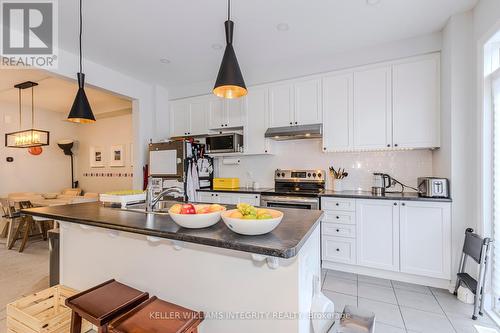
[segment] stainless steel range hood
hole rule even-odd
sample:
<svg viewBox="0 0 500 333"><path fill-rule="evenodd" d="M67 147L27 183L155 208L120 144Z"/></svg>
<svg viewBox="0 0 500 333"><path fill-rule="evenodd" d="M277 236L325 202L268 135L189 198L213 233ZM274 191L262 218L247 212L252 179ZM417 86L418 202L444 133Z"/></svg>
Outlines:
<svg viewBox="0 0 500 333"><path fill-rule="evenodd" d="M265 137L268 138L279 141L291 140L306 139L313 139L322 137L322 124L314 124L312 125L304 125L281 127L269 128L265 133Z"/></svg>

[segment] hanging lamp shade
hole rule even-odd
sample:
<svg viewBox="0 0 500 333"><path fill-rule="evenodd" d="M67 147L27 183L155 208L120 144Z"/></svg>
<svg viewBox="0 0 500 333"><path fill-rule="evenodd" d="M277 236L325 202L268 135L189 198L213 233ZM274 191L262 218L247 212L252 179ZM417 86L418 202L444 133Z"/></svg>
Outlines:
<svg viewBox="0 0 500 333"><path fill-rule="evenodd" d="M85 75L83 72L82 40L83 26L82 0L79 0L79 67L80 71L77 73L78 85L79 87L74 101L69 114L67 120L72 122L85 124L92 123L96 121L89 102L84 89L85 79Z"/></svg>
<svg viewBox="0 0 500 333"><path fill-rule="evenodd" d="M85 74L81 73L77 73L79 87L74 101L68 117L68 121L79 123L92 123L96 121L89 102L84 89L84 82Z"/></svg>
<svg viewBox="0 0 500 333"><path fill-rule="evenodd" d="M224 98L230 99L242 97L247 94L247 90L237 59L232 43L234 27L234 22L228 19L225 23L226 42L227 44L217 78L213 91L214 95Z"/></svg>

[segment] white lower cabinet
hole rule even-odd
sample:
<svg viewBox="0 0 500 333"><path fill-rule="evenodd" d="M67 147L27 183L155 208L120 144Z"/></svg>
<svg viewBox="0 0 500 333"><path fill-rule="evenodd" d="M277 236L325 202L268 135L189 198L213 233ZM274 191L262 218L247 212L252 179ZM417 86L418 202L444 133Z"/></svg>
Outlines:
<svg viewBox="0 0 500 333"><path fill-rule="evenodd" d="M363 266L393 271L399 271L399 206L397 201L368 199L366 200L356 200L357 254L357 264Z"/></svg>
<svg viewBox="0 0 500 333"><path fill-rule="evenodd" d="M322 235L322 259L332 261L349 264L356 264L356 247L354 239L337 237Z"/></svg>
<svg viewBox="0 0 500 333"><path fill-rule="evenodd" d="M451 203L447 202L385 200L369 199L346 199L325 197L320 200L324 215L321 228L322 238L322 255L323 265L328 267L330 263L339 268L338 264L348 264L351 271L369 274L370 270L374 272L391 272L393 278L397 279L398 274L410 274L418 283L418 277L450 280L451 274Z"/></svg>
<svg viewBox="0 0 500 333"><path fill-rule="evenodd" d="M198 192L198 201L204 203L213 203L235 205L239 203L246 203L250 204L254 206L260 206L260 194L231 193L223 192L206 192L200 191L202 192Z"/></svg>
<svg viewBox="0 0 500 333"><path fill-rule="evenodd" d="M451 229L450 208L449 204L422 202L402 202L400 209L400 239L401 247L400 252L401 272L439 278L444 278L449 279L451 270Z"/></svg>

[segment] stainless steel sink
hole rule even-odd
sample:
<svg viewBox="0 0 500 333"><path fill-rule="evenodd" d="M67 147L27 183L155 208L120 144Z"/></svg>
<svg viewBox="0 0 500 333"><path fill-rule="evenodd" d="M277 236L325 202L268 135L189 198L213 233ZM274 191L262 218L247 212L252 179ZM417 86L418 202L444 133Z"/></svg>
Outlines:
<svg viewBox="0 0 500 333"><path fill-rule="evenodd" d="M146 212L146 205L145 203L135 204L128 206L123 210L138 212L153 214L160 215L168 215L168 212L169 208L178 202L168 201L159 201L155 206L154 210L151 212Z"/></svg>

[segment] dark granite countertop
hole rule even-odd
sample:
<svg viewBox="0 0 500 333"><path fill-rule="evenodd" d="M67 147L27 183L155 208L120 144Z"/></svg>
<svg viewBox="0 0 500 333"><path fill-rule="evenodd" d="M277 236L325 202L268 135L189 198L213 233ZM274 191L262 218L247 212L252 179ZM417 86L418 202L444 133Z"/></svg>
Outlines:
<svg viewBox="0 0 500 333"><path fill-rule="evenodd" d="M452 198L428 198L419 196L416 192L391 193L387 193L383 196L374 195L369 191L335 191L327 190L324 192L317 195L320 197L336 197L343 198L364 199L409 200L418 201L441 202L451 202ZM239 188L237 189L230 189L226 190L220 189L203 189L197 190L203 192L221 192L238 193L261 194L274 194L274 188L249 189L245 188Z"/></svg>
<svg viewBox="0 0 500 333"><path fill-rule="evenodd" d="M453 201L449 198L428 198L419 196L416 192L391 193L387 193L382 196L373 194L369 191L335 191L327 190L319 196L324 197L338 197L342 198L365 199L398 200L420 201L441 202L450 202Z"/></svg>
<svg viewBox="0 0 500 333"><path fill-rule="evenodd" d="M199 189L196 191L201 192L225 192L234 193L253 194L259 194L272 190L271 188L260 188L256 189L250 188L236 188L234 189Z"/></svg>
<svg viewBox="0 0 500 333"><path fill-rule="evenodd" d="M167 215L158 215L105 207L100 203L93 202L58 206L34 208L23 210L24 214L42 217L74 223L145 235L241 251L284 258L290 258L296 256L319 222L323 213L317 210L278 209L284 213L283 220L278 227L268 234L257 236L246 236L237 234L228 229L222 221L211 227L202 229L187 229L179 226Z"/></svg>

